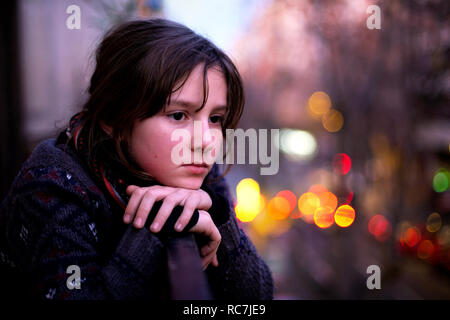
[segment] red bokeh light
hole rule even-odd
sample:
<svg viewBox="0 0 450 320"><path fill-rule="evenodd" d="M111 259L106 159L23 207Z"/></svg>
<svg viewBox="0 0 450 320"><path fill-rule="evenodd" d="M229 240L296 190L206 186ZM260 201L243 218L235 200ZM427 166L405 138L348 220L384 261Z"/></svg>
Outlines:
<svg viewBox="0 0 450 320"><path fill-rule="evenodd" d="M334 171L338 174L344 175L348 173L350 171L351 167L351 160L349 156L347 154L343 153L335 154L332 164Z"/></svg>
<svg viewBox="0 0 450 320"><path fill-rule="evenodd" d="M421 235L419 230L415 227L409 227L403 232L402 237L403 242L408 246L412 248L413 247L414 247L419 243L421 239Z"/></svg>
<svg viewBox="0 0 450 320"><path fill-rule="evenodd" d="M377 214L370 219L368 225L369 232L379 241L383 242L387 240L391 234L392 230L391 224L389 222L383 215L379 214Z"/></svg>

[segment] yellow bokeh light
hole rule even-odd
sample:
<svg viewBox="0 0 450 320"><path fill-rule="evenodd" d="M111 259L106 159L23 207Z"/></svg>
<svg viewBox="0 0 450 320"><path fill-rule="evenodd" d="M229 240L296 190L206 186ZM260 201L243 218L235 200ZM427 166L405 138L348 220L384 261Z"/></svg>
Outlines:
<svg viewBox="0 0 450 320"><path fill-rule="evenodd" d="M249 196L253 196L257 194L259 200L260 188L258 182L253 179L249 178L246 178L241 180L238 184L236 188L236 190L238 201L243 200Z"/></svg>
<svg viewBox="0 0 450 320"><path fill-rule="evenodd" d="M317 208L317 209L314 214L314 221L316 225L320 228L327 228L331 226L334 222L334 214L333 216L334 211L331 207L325 206L324 206Z"/></svg>
<svg viewBox="0 0 450 320"><path fill-rule="evenodd" d="M286 219L289 215L292 210L290 204L288 200L282 197L278 196L277 196L273 198L272 198L267 205L267 212L273 219L280 220Z"/></svg>
<svg viewBox="0 0 450 320"><path fill-rule="evenodd" d="M262 194L260 194L260 205L258 211L258 212L262 212L266 206L266 201L267 203L266 197Z"/></svg>
<svg viewBox="0 0 450 320"><path fill-rule="evenodd" d="M320 200L318 196L314 193L310 192L305 192L307 193L302 194L298 201L298 207L301 213L305 216L312 216L316 210L316 209L320 207Z"/></svg>
<svg viewBox="0 0 450 320"><path fill-rule="evenodd" d="M331 132L335 132L339 131L342 127L344 122L344 119L342 113L337 110L333 109L330 109L326 114L322 116L322 122L323 126L327 131Z"/></svg>
<svg viewBox="0 0 450 320"><path fill-rule="evenodd" d="M347 205L343 205L339 206L335 213L334 218L337 225L344 228L349 226L354 222L355 218L355 211L351 206Z"/></svg>
<svg viewBox="0 0 450 320"><path fill-rule="evenodd" d="M441 217L437 212L430 214L428 218L427 217L426 227L427 231L432 232L430 233L436 232L440 229L442 225L442 221Z"/></svg>
<svg viewBox="0 0 450 320"><path fill-rule="evenodd" d="M329 96L324 92L319 91L314 93L310 96L310 97L308 101L308 110L310 114L314 117L319 117L327 113L331 107L331 100Z"/></svg>
<svg viewBox="0 0 450 320"><path fill-rule="evenodd" d="M261 201L260 188L258 183L254 180L250 178L245 178L239 182L236 188L237 200L237 204L235 208L236 215L239 220L243 222L247 222L252 221L261 210L263 205Z"/></svg>
<svg viewBox="0 0 450 320"><path fill-rule="evenodd" d="M272 235L276 236L281 234L285 232L290 228L291 224L288 220L275 220L265 211L257 215L250 225L252 229L253 229L261 236L267 236Z"/></svg>

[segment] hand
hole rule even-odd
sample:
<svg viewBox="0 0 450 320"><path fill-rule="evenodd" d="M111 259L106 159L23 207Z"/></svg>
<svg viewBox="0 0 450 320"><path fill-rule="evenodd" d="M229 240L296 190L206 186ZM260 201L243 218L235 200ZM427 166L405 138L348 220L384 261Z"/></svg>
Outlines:
<svg viewBox="0 0 450 320"><path fill-rule="evenodd" d="M183 210L175 225L175 231L182 231L189 222L195 209L207 210L212 206L212 201L208 194L201 189L197 190L178 188L156 185L148 187L140 187L133 185L129 185L125 191L131 196L124 213L124 222L128 224L134 220L134 226L142 229L155 201L164 200L150 227L151 231L156 233L160 231L170 214L177 205L184 206Z"/></svg>
<svg viewBox="0 0 450 320"><path fill-rule="evenodd" d="M218 264L217 255L216 255L219 245L221 241L221 235L209 214L209 213L203 210L199 210L199 219L196 225L193 226L189 231L204 235L209 239L209 242L200 249L200 255L202 258L202 267L204 271L210 263L217 268Z"/></svg>

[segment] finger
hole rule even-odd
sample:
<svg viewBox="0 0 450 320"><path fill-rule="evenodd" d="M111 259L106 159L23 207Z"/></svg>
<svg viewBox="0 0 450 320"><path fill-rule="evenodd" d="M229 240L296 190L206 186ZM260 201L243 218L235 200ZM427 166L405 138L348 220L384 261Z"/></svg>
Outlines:
<svg viewBox="0 0 450 320"><path fill-rule="evenodd" d="M132 221L138 208L140 203L143 196L144 191L141 189L135 189L135 192L133 192L129 200L126 208L124 214L124 222L128 224Z"/></svg>
<svg viewBox="0 0 450 320"><path fill-rule="evenodd" d="M148 216L156 200L156 198L154 194L153 194L149 191L147 191L143 197L138 208L134 222L134 226L137 228L141 228L144 226Z"/></svg>
<svg viewBox="0 0 450 320"><path fill-rule="evenodd" d="M134 185L129 185L126 189L126 193L129 195L133 193L135 190L139 188L138 186Z"/></svg>
<svg viewBox="0 0 450 320"><path fill-rule="evenodd" d="M147 192L151 192L154 196L156 201L163 199L165 195L169 193L172 188L166 187L162 187L158 185L153 186L149 187L137 187L133 185L127 186L127 190L132 190L132 194L129 200L126 208L124 214L124 222L128 224L132 222L135 216L140 205L142 199Z"/></svg>
<svg viewBox="0 0 450 320"><path fill-rule="evenodd" d="M213 266L217 267L219 266L218 257L217 259L217 254L215 254L213 260L212 265L213 263Z"/></svg>
<svg viewBox="0 0 450 320"><path fill-rule="evenodd" d="M208 266L208 265L212 263L215 255L215 253L213 253L211 254L206 257L202 258L202 262L203 270L205 270Z"/></svg>
<svg viewBox="0 0 450 320"><path fill-rule="evenodd" d="M194 212L197 207L199 202L199 198L194 196L190 197L185 201L183 210L175 225L175 230L179 232L182 231L189 222Z"/></svg>
<svg viewBox="0 0 450 320"><path fill-rule="evenodd" d="M160 208L150 228L152 232L159 232L165 223L172 212L175 206L180 203L180 202L183 198L183 196L181 192L177 191L164 198L163 203Z"/></svg>

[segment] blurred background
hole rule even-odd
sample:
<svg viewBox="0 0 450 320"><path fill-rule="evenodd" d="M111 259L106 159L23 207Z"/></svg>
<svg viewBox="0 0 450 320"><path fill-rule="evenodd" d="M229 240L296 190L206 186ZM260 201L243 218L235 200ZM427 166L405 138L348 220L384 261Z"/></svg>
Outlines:
<svg viewBox="0 0 450 320"><path fill-rule="evenodd" d="M226 51L237 65L245 82L247 105L238 128L279 129L280 134L273 152L280 152L279 169L277 175L261 175L260 170L265 164L235 164L227 177L235 198L235 207L238 219L273 272L276 299L450 299L450 23L450 3L446 0L392 0L388 1L344 0L193 0L189 1L173 0L21 0L2 3L0 26L0 141L1 199L5 196L22 163L40 141L56 135L67 123L71 115L81 108L94 64L94 51L104 32L116 23L135 18L163 17L183 23L210 39ZM378 265L381 271L381 289L367 289L367 267ZM73 12L67 8L74 4L80 8L80 28L70 29L66 23ZM369 29L367 25L374 11L366 11L371 4L380 7L380 29Z"/></svg>

